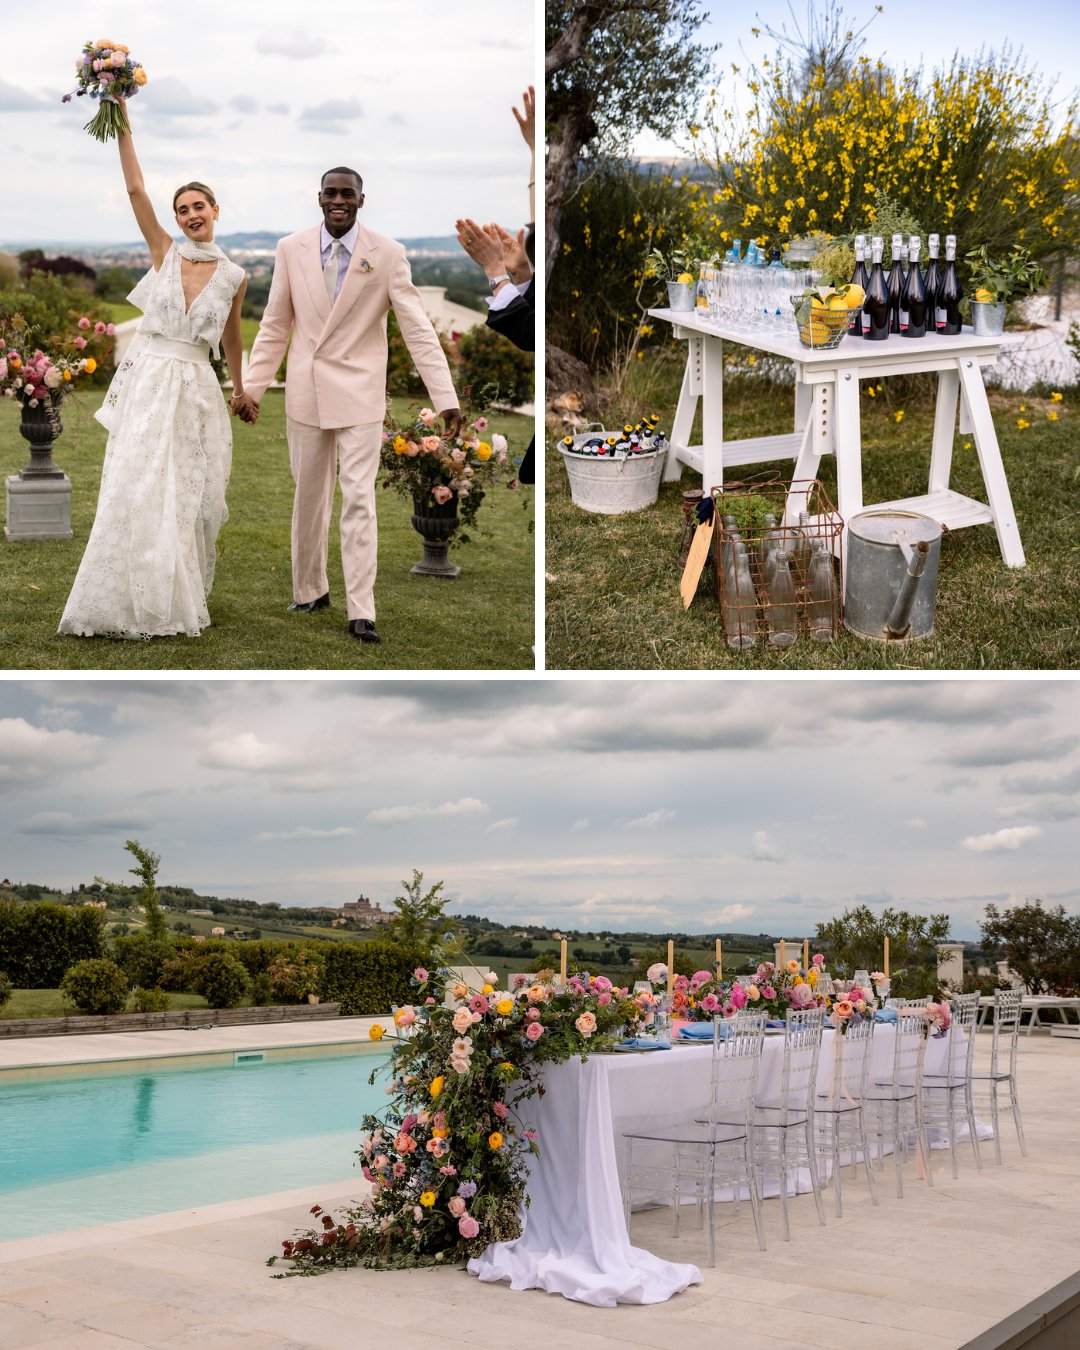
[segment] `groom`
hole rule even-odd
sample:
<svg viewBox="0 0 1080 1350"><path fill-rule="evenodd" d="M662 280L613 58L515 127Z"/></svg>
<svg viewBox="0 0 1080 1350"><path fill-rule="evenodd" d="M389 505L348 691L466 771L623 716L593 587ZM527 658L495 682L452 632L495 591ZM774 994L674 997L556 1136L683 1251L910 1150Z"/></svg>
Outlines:
<svg viewBox="0 0 1080 1350"><path fill-rule="evenodd" d="M445 355L412 281L404 246L358 225L356 216L364 203L362 180L353 169L338 167L324 173L318 198L324 223L282 239L278 244L272 283L245 379L245 393L233 401L233 409L244 421L256 421L261 399L278 370L291 336L286 384L287 437L295 489L292 525L293 612L307 613L330 605L327 572L328 534L336 477L340 478L342 497L340 529L349 634L362 642L376 643L374 588L377 560L375 490L386 401L387 312L393 308L403 337L434 408L440 409L448 437L458 433L462 420Z"/></svg>

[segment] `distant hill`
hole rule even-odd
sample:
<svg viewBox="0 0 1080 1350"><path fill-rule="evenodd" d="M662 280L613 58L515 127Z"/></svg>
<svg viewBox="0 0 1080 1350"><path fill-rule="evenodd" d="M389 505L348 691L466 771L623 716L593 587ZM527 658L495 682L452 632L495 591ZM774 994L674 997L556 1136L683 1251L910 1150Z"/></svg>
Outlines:
<svg viewBox="0 0 1080 1350"><path fill-rule="evenodd" d="M38 240L0 240L0 251L15 254L30 248L42 248L50 255L63 254L84 258L111 256L118 252L145 250L145 243L133 241L92 244L69 240ZM272 251L285 232L263 231L239 231L217 237L217 241L225 250ZM401 240L408 250L464 256L455 235L408 238Z"/></svg>

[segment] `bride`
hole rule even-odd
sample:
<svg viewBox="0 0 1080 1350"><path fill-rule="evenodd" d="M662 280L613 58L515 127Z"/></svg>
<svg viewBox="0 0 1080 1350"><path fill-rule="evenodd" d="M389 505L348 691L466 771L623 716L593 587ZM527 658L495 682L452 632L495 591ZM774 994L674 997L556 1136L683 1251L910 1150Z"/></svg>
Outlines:
<svg viewBox="0 0 1080 1350"><path fill-rule="evenodd" d="M206 601L213 583L216 537L227 516L225 493L231 465L231 427L222 392L208 357L223 347L237 399L242 395L240 312L247 276L212 240L219 209L209 188L193 181L174 193L173 210L184 237L175 243L159 222L146 191L130 134L118 135L121 166L136 220L149 248L153 265L127 298L144 312L136 333L96 416L109 432L94 525L60 624L60 633L145 638L175 634L198 635L210 622Z"/></svg>

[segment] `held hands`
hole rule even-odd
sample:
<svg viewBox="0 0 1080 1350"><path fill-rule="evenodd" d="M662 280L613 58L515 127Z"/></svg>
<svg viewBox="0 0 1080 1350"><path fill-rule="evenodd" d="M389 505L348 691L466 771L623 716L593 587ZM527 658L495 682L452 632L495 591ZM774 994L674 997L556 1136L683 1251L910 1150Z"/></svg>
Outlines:
<svg viewBox="0 0 1080 1350"><path fill-rule="evenodd" d="M463 422L462 414L458 407L439 412L445 428L444 434L446 438L452 439L460 433Z"/></svg>
<svg viewBox="0 0 1080 1350"><path fill-rule="evenodd" d="M250 394L234 395L230 400L229 407L232 414L239 417L244 422L253 425L257 422L259 414L259 404Z"/></svg>
<svg viewBox="0 0 1080 1350"><path fill-rule="evenodd" d="M535 88L531 85L523 95L523 113L519 114L516 107L512 108L513 115L519 126L522 135L531 151L535 149Z"/></svg>

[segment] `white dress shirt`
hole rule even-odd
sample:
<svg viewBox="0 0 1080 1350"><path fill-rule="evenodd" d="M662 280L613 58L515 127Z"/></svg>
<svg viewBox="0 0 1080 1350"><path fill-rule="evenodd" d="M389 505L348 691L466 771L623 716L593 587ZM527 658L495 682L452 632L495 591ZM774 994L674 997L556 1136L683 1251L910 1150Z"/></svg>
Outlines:
<svg viewBox="0 0 1080 1350"><path fill-rule="evenodd" d="M337 283L334 299L336 300L339 294L354 251L358 233L358 225L356 221L347 233L338 240L340 244ZM328 231L324 222L321 227L320 241L321 245L321 261L324 272L330 256L331 246L335 239Z"/></svg>
<svg viewBox="0 0 1080 1350"><path fill-rule="evenodd" d="M523 296L532 280L531 276L527 281L519 284L510 280L508 284L501 286L495 295L485 297L489 310L497 311L507 307L511 302L519 296Z"/></svg>

